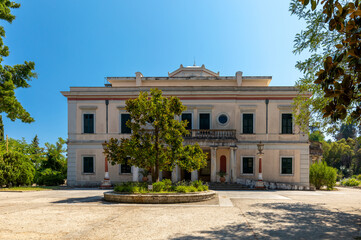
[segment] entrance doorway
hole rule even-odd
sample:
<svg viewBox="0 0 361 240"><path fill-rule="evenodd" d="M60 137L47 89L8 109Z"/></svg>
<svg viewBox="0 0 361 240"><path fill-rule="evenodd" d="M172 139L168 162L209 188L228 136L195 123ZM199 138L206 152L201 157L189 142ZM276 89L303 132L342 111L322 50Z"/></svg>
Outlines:
<svg viewBox="0 0 361 240"><path fill-rule="evenodd" d="M207 165L203 168L200 169L198 173L198 179L203 181L204 182L210 182L211 168L211 162L210 151L203 150L203 152L207 153Z"/></svg>
<svg viewBox="0 0 361 240"><path fill-rule="evenodd" d="M181 170L181 180L190 181L191 181L191 173L185 170Z"/></svg>
<svg viewBox="0 0 361 240"><path fill-rule="evenodd" d="M226 156L222 155L220 158L220 171L225 172L227 172L227 161Z"/></svg>

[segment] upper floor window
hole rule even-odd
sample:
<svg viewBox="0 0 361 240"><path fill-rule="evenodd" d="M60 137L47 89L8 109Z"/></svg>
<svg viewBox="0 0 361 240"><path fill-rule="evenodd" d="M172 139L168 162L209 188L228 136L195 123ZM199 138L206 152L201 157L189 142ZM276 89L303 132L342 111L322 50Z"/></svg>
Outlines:
<svg viewBox="0 0 361 240"><path fill-rule="evenodd" d="M94 114L84 114L83 117L83 133L92 133L96 132L94 130L95 117Z"/></svg>
<svg viewBox="0 0 361 240"><path fill-rule="evenodd" d="M208 113L200 113L199 116L199 129L210 129L210 114Z"/></svg>
<svg viewBox="0 0 361 240"><path fill-rule="evenodd" d="M83 159L83 164L82 162L83 168L83 173L88 173L88 174L96 172L94 170L94 157L92 156L84 156Z"/></svg>
<svg viewBox="0 0 361 240"><path fill-rule="evenodd" d="M191 130L192 128L192 114L190 113L183 113L181 116L181 120L183 121L187 120L188 122L187 126L186 127L187 130Z"/></svg>
<svg viewBox="0 0 361 240"><path fill-rule="evenodd" d="M251 134L255 133L253 131L253 114L243 114L243 133L246 134Z"/></svg>
<svg viewBox="0 0 361 240"><path fill-rule="evenodd" d="M286 113L288 114L282 114L282 134L292 134L293 132L293 131L292 114Z"/></svg>
<svg viewBox="0 0 361 240"><path fill-rule="evenodd" d="M121 121L120 125L121 131L119 131L123 134L129 134L131 133L131 129L126 125L127 121L130 120L130 114L124 113L122 113L121 116Z"/></svg>

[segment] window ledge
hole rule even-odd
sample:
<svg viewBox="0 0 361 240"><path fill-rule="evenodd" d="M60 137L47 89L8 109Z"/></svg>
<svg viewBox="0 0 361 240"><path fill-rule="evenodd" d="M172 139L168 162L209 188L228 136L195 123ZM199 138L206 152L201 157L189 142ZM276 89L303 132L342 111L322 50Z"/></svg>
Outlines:
<svg viewBox="0 0 361 240"><path fill-rule="evenodd" d="M94 173L82 173L82 175L95 175L95 171Z"/></svg>
<svg viewBox="0 0 361 240"><path fill-rule="evenodd" d="M241 175L246 176L254 176L254 174L248 173L241 173Z"/></svg>
<svg viewBox="0 0 361 240"><path fill-rule="evenodd" d="M119 173L119 175L132 175L132 173Z"/></svg>
<svg viewBox="0 0 361 240"><path fill-rule="evenodd" d="M280 176L294 176L294 174L280 174Z"/></svg>

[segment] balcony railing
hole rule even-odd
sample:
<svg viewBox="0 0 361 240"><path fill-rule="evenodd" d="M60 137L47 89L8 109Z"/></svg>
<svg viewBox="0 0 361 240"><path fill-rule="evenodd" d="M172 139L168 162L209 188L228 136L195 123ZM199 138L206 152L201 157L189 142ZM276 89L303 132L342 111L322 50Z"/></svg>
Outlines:
<svg viewBox="0 0 361 240"><path fill-rule="evenodd" d="M236 130L232 129L231 130L227 129L226 130L214 129L191 129L193 130L188 130L189 132L189 134L185 135L184 138L187 139L195 138L198 139L235 139L236 137Z"/></svg>

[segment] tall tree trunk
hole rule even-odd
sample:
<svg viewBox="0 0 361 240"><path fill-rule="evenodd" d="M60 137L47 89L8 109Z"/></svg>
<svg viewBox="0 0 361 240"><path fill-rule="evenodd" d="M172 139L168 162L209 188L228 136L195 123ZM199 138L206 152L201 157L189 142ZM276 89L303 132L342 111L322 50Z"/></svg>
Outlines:
<svg viewBox="0 0 361 240"><path fill-rule="evenodd" d="M4 141L4 127L2 117L2 115L0 115L0 141Z"/></svg>
<svg viewBox="0 0 361 240"><path fill-rule="evenodd" d="M157 126L155 129L155 142L156 156L155 169L154 182L159 182L159 131Z"/></svg>

